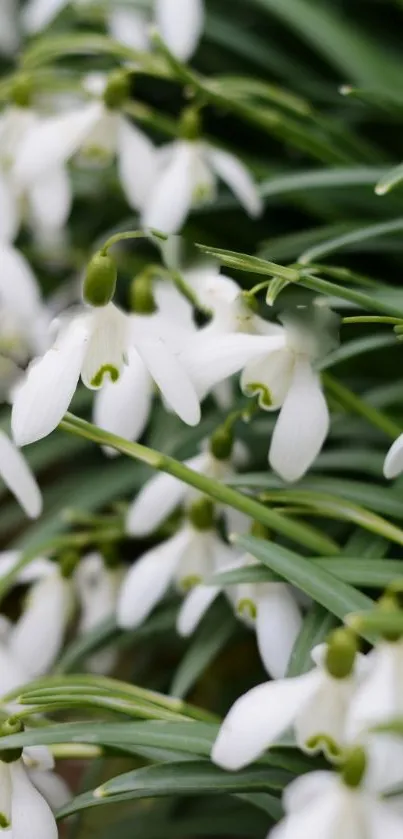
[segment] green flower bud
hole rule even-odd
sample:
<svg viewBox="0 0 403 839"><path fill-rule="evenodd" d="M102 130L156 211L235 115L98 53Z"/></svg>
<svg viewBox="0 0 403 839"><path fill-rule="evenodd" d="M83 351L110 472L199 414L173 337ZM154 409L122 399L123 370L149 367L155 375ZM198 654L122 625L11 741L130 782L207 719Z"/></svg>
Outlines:
<svg viewBox="0 0 403 839"><path fill-rule="evenodd" d="M189 141L197 140L200 136L201 132L201 120L199 111L193 107L185 108L181 115L179 129L179 133L182 138Z"/></svg>
<svg viewBox="0 0 403 839"><path fill-rule="evenodd" d="M399 596L400 592L394 591L393 592L392 587L378 600L377 609L383 612L389 612L394 613L400 610ZM382 637L386 640L392 643L400 640L401 636L399 632L388 631L384 630L382 633Z"/></svg>
<svg viewBox="0 0 403 839"><path fill-rule="evenodd" d="M116 70L109 75L106 87L103 96L104 102L107 108L112 109L119 109L122 105L130 96L130 79L129 75L126 71Z"/></svg>
<svg viewBox="0 0 403 839"><path fill-rule="evenodd" d="M214 506L210 499L203 497L192 504L188 512L188 518L195 529L202 531L212 529L214 525Z"/></svg>
<svg viewBox="0 0 403 839"><path fill-rule="evenodd" d="M59 565L61 576L67 579L71 578L79 562L80 557L77 551L71 550L70 551L66 551L60 556L59 561Z"/></svg>
<svg viewBox="0 0 403 839"><path fill-rule="evenodd" d="M231 456L234 443L234 436L232 430L225 426L221 426L215 430L210 439L210 451L215 458L219 460L227 460Z"/></svg>
<svg viewBox="0 0 403 839"><path fill-rule="evenodd" d="M266 540L270 540L271 536L269 529L265 525L258 521L254 521L250 529L250 534L255 537Z"/></svg>
<svg viewBox="0 0 403 839"><path fill-rule="evenodd" d="M365 752L361 747L357 746L347 752L341 771L342 778L345 784L350 787L355 788L360 785L365 773L367 764Z"/></svg>
<svg viewBox="0 0 403 839"><path fill-rule="evenodd" d="M153 294L151 277L147 271L133 278L130 289L130 307L133 312L146 315L153 314L156 310L156 306Z"/></svg>
<svg viewBox="0 0 403 839"><path fill-rule="evenodd" d="M26 108L30 107L32 100L33 86L32 79L26 74L20 74L15 77L12 84L10 92L10 101L16 106L22 108Z"/></svg>
<svg viewBox="0 0 403 839"><path fill-rule="evenodd" d="M329 636L325 661L325 665L328 672L334 679L344 679L351 675L353 669L358 648L357 638L353 632L347 628L338 628Z"/></svg>
<svg viewBox="0 0 403 839"><path fill-rule="evenodd" d="M21 720L13 719L12 717L0 724L0 738L23 732L24 728L23 724ZM22 747L16 747L12 749L2 750L0 747L0 760L4 763L11 763L17 761L21 756L23 751ZM0 743L1 745L1 738Z"/></svg>
<svg viewBox="0 0 403 839"><path fill-rule="evenodd" d="M105 306L111 301L114 295L117 281L117 272L116 265L112 257L108 253L96 252L88 264L86 274L83 285L83 297L86 302L95 307Z"/></svg>

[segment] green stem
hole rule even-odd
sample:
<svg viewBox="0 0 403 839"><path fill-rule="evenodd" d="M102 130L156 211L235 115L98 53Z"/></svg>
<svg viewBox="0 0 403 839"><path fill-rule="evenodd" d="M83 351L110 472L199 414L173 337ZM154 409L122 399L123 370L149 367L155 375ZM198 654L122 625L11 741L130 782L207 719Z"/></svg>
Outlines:
<svg viewBox="0 0 403 839"><path fill-rule="evenodd" d="M101 254L105 255L110 247L119 242L123 240L147 238L147 234L143 231L137 231L128 231L117 233L112 236L108 239L106 241L100 250Z"/></svg>
<svg viewBox="0 0 403 839"><path fill-rule="evenodd" d="M323 373L322 378L326 389L337 401L344 408L355 413L364 418L371 424L382 431L393 440L400 435L401 429L396 423L384 414L365 402L344 385L337 381L329 373Z"/></svg>
<svg viewBox="0 0 403 839"><path fill-rule="evenodd" d="M334 553L339 550L335 542L323 534L319 533L303 523L297 522L283 516L248 497L217 481L195 472L173 458L155 451L138 443L133 443L111 434L69 413L60 424L61 429L93 441L101 445L108 445L120 452L162 471L172 475L221 503L231 506L267 526L271 529L320 554Z"/></svg>
<svg viewBox="0 0 403 839"><path fill-rule="evenodd" d="M354 316L342 318L342 324L371 323L377 323L397 325L403 325L403 319L389 316Z"/></svg>
<svg viewBox="0 0 403 839"><path fill-rule="evenodd" d="M383 301L380 297L372 297L364 292L354 289L341 286L308 273L303 269L300 274L298 281L300 285L318 293L347 300L357 305L361 308L384 313L402 320L403 316L403 309Z"/></svg>

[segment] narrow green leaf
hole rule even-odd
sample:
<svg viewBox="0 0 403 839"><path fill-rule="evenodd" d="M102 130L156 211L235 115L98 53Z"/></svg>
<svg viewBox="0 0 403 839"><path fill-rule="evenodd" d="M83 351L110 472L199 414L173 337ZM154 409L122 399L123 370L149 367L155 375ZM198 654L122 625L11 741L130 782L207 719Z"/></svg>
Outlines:
<svg viewBox="0 0 403 839"><path fill-rule="evenodd" d="M308 560L311 564L312 572L316 572L316 568L323 569L333 575L339 580L357 587L381 589L403 575L403 562L399 560L388 560L366 559L362 557L344 555L336 558L312 557ZM204 582L210 585L228 586L248 583L271 582L280 580L282 576L261 565L243 567L213 575Z"/></svg>
<svg viewBox="0 0 403 839"><path fill-rule="evenodd" d="M375 191L377 195L382 196L389 192L392 189L399 185L403 179L403 164L401 163L395 167L387 172L376 184ZM403 107L403 101L402 104Z"/></svg>
<svg viewBox="0 0 403 839"><path fill-rule="evenodd" d="M222 603L217 603L213 614L209 615L208 619L204 620L191 642L175 674L169 691L171 695L181 698L185 696L194 685L200 676L226 645L237 628L237 622L231 610L224 610Z"/></svg>
<svg viewBox="0 0 403 839"><path fill-rule="evenodd" d="M224 265L233 269L277 277L293 282L299 280L299 273L294 269L283 266L252 256L245 254L213 247L201 244L196 245L204 254L215 258Z"/></svg>

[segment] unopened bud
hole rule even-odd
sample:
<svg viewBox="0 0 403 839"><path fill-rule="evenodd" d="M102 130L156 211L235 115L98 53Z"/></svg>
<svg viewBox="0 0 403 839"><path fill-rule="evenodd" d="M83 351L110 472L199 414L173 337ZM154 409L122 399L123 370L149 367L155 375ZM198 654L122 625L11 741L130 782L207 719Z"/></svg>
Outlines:
<svg viewBox="0 0 403 839"><path fill-rule="evenodd" d="M200 136L201 132L201 120L199 111L192 107L184 109L181 115L179 129L179 133L182 138L189 141L197 140Z"/></svg>
<svg viewBox="0 0 403 839"><path fill-rule="evenodd" d="M215 458L219 460L225 460L229 459L232 453L234 442L234 436L232 430L224 426L221 426L215 430L210 439L210 451Z"/></svg>
<svg viewBox="0 0 403 839"><path fill-rule="evenodd" d="M10 101L16 106L20 108L26 108L30 107L32 100L33 87L32 80L27 74L21 74L16 76L12 84L10 92Z"/></svg>
<svg viewBox="0 0 403 839"><path fill-rule="evenodd" d="M357 746L347 752L341 772L342 778L345 784L350 787L355 788L360 785L365 773L367 762L365 752L361 747Z"/></svg>
<svg viewBox="0 0 403 839"><path fill-rule="evenodd" d="M149 274L143 273L134 278L131 284L130 291L130 307L133 312L146 315L153 314L156 310L156 306L153 294L152 286L152 282Z"/></svg>
<svg viewBox="0 0 403 839"><path fill-rule="evenodd" d="M106 107L110 109L119 109L122 105L130 96L130 79L127 72L120 70L116 70L109 75L103 97Z"/></svg>
<svg viewBox="0 0 403 839"><path fill-rule="evenodd" d="M377 605L377 609L383 612L395 613L400 611L400 600L399 596L400 592L394 591L390 588L378 601ZM401 637L401 633L397 631L383 629L382 633L382 637L386 640L393 643L399 641Z"/></svg>
<svg viewBox="0 0 403 839"><path fill-rule="evenodd" d="M325 662L326 669L331 676L336 679L344 679L351 675L353 670L358 647L357 639L354 633L348 628L340 628L333 631L328 641Z"/></svg>
<svg viewBox="0 0 403 839"><path fill-rule="evenodd" d="M63 578L67 579L71 578L79 562L80 557L77 551L71 550L70 551L66 551L60 556L59 563L60 573Z"/></svg>
<svg viewBox="0 0 403 839"><path fill-rule="evenodd" d="M108 253L96 252L88 264L86 274L83 285L83 297L86 302L95 307L99 307L107 305L113 298L115 291L117 279L117 272L116 265L112 257Z"/></svg>
<svg viewBox="0 0 403 839"><path fill-rule="evenodd" d="M193 503L189 509L188 514L188 518L195 529L202 531L212 529L214 525L214 506L210 499L206 498L201 498Z"/></svg>

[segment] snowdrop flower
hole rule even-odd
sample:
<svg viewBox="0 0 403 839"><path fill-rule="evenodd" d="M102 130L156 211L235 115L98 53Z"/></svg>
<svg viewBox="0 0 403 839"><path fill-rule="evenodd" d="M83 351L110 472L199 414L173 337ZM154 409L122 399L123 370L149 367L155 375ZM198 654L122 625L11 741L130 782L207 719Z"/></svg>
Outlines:
<svg viewBox="0 0 403 839"><path fill-rule="evenodd" d="M14 55L18 48L19 42L19 36L15 0L0 0L0 53L8 57Z"/></svg>
<svg viewBox="0 0 403 839"><path fill-rule="evenodd" d="M11 828L13 839L25 839L28 835L34 839L57 839L58 833L55 819L49 806L45 799L36 788L30 779L22 758L9 762L0 761L0 825L2 829Z"/></svg>
<svg viewBox="0 0 403 839"><path fill-rule="evenodd" d="M14 105L8 106L0 117L0 163L3 169L0 179L1 224L0 235L2 239L12 240L18 231L21 221L26 217L31 227L38 237L44 238L59 235L65 225L71 209L72 195L69 178L65 167L61 164L48 168L37 178L31 180L26 184L22 184L14 174L14 163L25 141L29 141L30 134L41 124L41 120L32 108L28 106L29 88L25 89L25 82L21 82L21 91L16 90L16 97L28 98L24 106Z"/></svg>
<svg viewBox="0 0 403 839"><path fill-rule="evenodd" d="M384 800L377 794L368 790L365 784L365 757L356 752L346 765L342 776L330 771L316 771L300 777L293 781L286 789L283 795L283 804L286 817L269 833L270 839L299 839L299 837L317 836L323 839L337 839L342 836L347 836L353 839L382 839L386 836L396 839L403 833L403 816L397 810L391 800Z"/></svg>
<svg viewBox="0 0 403 839"><path fill-rule="evenodd" d="M99 553L94 552L82 558L75 572L75 582L77 590L78 600L81 613L77 633L82 634L89 632L106 619L113 616L115 612L118 593L121 577L120 569L111 569L107 568L102 557ZM117 658L115 648L109 647L93 654L87 661L86 665L90 672L105 674L113 669Z"/></svg>
<svg viewBox="0 0 403 839"><path fill-rule="evenodd" d="M40 514L42 510L42 498L41 493L34 476L20 451L16 447L2 431L0 431L0 476L8 488L13 494L28 517L33 518L37 518Z"/></svg>
<svg viewBox="0 0 403 839"><path fill-rule="evenodd" d="M269 747L274 744L289 727L293 726L299 747L307 752L321 748L332 754L345 744L345 725L347 713L355 690L362 665L361 661L356 655L356 645L346 630L336 630L328 644L315 647L311 654L316 666L309 672L297 677L267 682L253 688L235 702L224 721L212 750L212 760L223 768L236 770L254 761Z"/></svg>
<svg viewBox="0 0 403 839"><path fill-rule="evenodd" d="M144 52L148 51L150 45L148 33L150 22L145 12L141 7L137 8L135 4L129 8L118 3L114 2L107 14L107 26L110 36L115 40L132 49Z"/></svg>
<svg viewBox="0 0 403 839"><path fill-rule="evenodd" d="M120 113L119 109L129 94L128 75L123 71L117 71L108 78L97 74L87 79L86 85L92 100L62 114L41 119L25 136L17 152L13 173L18 184L25 188L47 177L80 151L80 161L108 164L116 154L120 182L129 205L135 209L141 209L156 175L155 149L146 135Z"/></svg>
<svg viewBox="0 0 403 839"><path fill-rule="evenodd" d="M10 359L17 365L26 363L32 356L45 351L48 347L50 314L41 298L39 286L30 266L22 254L9 244L0 241L0 262L1 266L0 279L0 355Z"/></svg>
<svg viewBox="0 0 403 839"><path fill-rule="evenodd" d="M175 535L145 553L132 567L123 582L119 596L117 610L117 624L123 628L133 628L139 626L148 616L152 610L164 596L173 582L182 594L202 581L204 577L228 562L229 549L215 531L212 504L205 498L193 505L189 512L189 518L180 528Z"/></svg>
<svg viewBox="0 0 403 839"><path fill-rule="evenodd" d="M255 218L261 214L263 206L253 179L245 166L236 156L215 147L207 142L194 138L194 133L198 134L198 129L192 126L189 130L190 139L180 139L159 151L160 169L158 178L150 190L143 209L142 227L160 230L166 233L176 233L181 229L192 207L214 200L218 178L225 182L251 217ZM183 118L186 127L187 114ZM188 128L184 127L184 133L188 133ZM191 111L189 118L195 118Z"/></svg>
<svg viewBox="0 0 403 839"><path fill-rule="evenodd" d="M133 345L127 352L127 363L117 381L106 381L101 389L96 394L94 402L93 419L95 424L105 430L129 440L136 440L140 438L148 422L151 412L155 388L152 376L140 353ZM152 294L157 309L154 315L144 315L144 324L159 325L160 331L167 333L171 322L173 331L171 338L177 340L177 329L194 331L196 327L193 321L191 306L172 284L165 282L156 282L153 287ZM105 447L105 452L110 455L116 455L116 451ZM151 316L151 320L145 320Z"/></svg>
<svg viewBox="0 0 403 839"><path fill-rule="evenodd" d="M63 576L58 566L33 585L29 592L25 609L17 622L11 629L8 640L9 649L31 678L44 674L51 668L61 649L71 610L72 596L72 581Z"/></svg>
<svg viewBox="0 0 403 839"><path fill-rule="evenodd" d="M28 671L9 649L9 641L12 625L10 621L4 616L0 614L0 696L3 697L22 686L26 684L30 681L30 675Z"/></svg>
<svg viewBox="0 0 403 839"><path fill-rule="evenodd" d="M71 796L69 788L64 780L54 771L55 767L55 761L52 754L48 748L44 746L37 745L22 748L22 759L29 778L35 787L49 805L54 813L67 803Z"/></svg>
<svg viewBox="0 0 403 839"><path fill-rule="evenodd" d="M302 625L302 617L296 601L290 589L285 583L246 583L237 585L233 594L234 603L237 614L244 620L247 625L255 629L260 657L268 673L275 679L284 678L292 651ZM244 554L239 563L240 567L258 564L252 556Z"/></svg>
<svg viewBox="0 0 403 839"><path fill-rule="evenodd" d="M241 386L244 393L250 396L258 396L260 408L269 411L281 409L272 437L269 453L269 464L285 481L294 482L301 478L316 458L327 436L329 424L329 411L321 386L319 374L314 371L313 363L334 345L334 314L322 307L315 306L316 310L301 311L299 319L289 315L284 316L283 345L281 349L269 352L245 366L241 378ZM307 320L304 324L303 314Z"/></svg>
<svg viewBox="0 0 403 839"><path fill-rule="evenodd" d="M195 50L203 29L204 19L204 5L203 0L155 0L156 23L163 39L172 53L183 61L187 61Z"/></svg>

